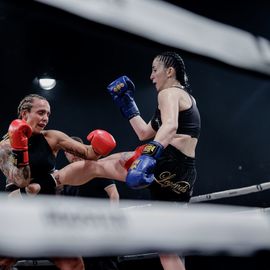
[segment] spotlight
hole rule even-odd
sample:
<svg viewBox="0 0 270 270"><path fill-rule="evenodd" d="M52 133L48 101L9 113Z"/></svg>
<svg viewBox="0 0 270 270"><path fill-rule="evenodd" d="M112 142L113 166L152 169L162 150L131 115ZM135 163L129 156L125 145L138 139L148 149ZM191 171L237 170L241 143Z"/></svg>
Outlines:
<svg viewBox="0 0 270 270"><path fill-rule="evenodd" d="M56 80L50 77L41 77L43 78L39 78L38 81L40 87L45 90L49 90L53 89L56 85Z"/></svg>

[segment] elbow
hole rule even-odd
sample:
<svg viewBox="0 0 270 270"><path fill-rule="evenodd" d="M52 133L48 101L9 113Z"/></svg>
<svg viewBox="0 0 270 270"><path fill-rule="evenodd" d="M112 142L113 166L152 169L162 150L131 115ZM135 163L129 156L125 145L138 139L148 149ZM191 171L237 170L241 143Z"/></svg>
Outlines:
<svg viewBox="0 0 270 270"><path fill-rule="evenodd" d="M171 133L175 135L177 131L178 127L177 125L173 125L171 128Z"/></svg>
<svg viewBox="0 0 270 270"><path fill-rule="evenodd" d="M144 136L142 135L138 135L138 139L141 141L142 141L146 140Z"/></svg>
<svg viewBox="0 0 270 270"><path fill-rule="evenodd" d="M140 141L144 141L148 139L149 139L149 134L145 131L142 130L141 132L137 134L138 138Z"/></svg>
<svg viewBox="0 0 270 270"><path fill-rule="evenodd" d="M168 125L167 126L167 134L172 136L173 138L175 136L178 128L178 125L172 124Z"/></svg>

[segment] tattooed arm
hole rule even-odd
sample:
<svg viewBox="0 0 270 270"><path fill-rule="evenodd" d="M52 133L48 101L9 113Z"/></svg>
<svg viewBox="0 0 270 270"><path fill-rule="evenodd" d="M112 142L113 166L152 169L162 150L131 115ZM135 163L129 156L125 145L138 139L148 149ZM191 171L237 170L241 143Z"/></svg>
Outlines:
<svg viewBox="0 0 270 270"><path fill-rule="evenodd" d="M93 149L91 145L87 145L79 142L71 138L71 137L60 131L52 130L47 130L43 132L43 133L45 137L52 149L52 150L56 156L58 154L57 153L60 149L72 154L83 159L97 160L100 156L101 155L96 154Z"/></svg>
<svg viewBox="0 0 270 270"><path fill-rule="evenodd" d="M0 168L9 181L10 183L14 183L15 184L19 187L24 187L28 186L31 180L30 167L28 166L23 167L19 168L13 165L11 148L8 141L6 140L7 141L2 141L0 144Z"/></svg>

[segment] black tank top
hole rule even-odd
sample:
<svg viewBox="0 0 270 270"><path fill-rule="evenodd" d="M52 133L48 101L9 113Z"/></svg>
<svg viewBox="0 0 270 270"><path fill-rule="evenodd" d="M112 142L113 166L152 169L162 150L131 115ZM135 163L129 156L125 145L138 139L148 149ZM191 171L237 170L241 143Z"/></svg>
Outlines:
<svg viewBox="0 0 270 270"><path fill-rule="evenodd" d="M56 159L53 153L51 148L48 143L43 134L39 133L41 134L37 134L30 137L28 142L29 160L31 171L31 175L32 177L36 177L41 175L50 173L55 169Z"/></svg>
<svg viewBox="0 0 270 270"><path fill-rule="evenodd" d="M184 134L189 135L194 138L199 138L201 127L201 125L200 114L196 105L192 97L190 96L192 103L191 107L189 109L179 112L177 134ZM152 119L151 120L151 124L152 128L156 131L161 127L162 123L160 110L157 108L155 113Z"/></svg>

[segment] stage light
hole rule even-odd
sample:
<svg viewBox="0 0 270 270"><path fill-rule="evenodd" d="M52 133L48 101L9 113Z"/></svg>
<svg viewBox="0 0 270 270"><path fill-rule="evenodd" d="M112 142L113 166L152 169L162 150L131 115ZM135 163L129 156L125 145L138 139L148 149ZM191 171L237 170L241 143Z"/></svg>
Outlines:
<svg viewBox="0 0 270 270"><path fill-rule="evenodd" d="M49 90L53 89L56 85L56 80L54 78L48 77L42 77L38 79L39 86L43 89L45 90Z"/></svg>

